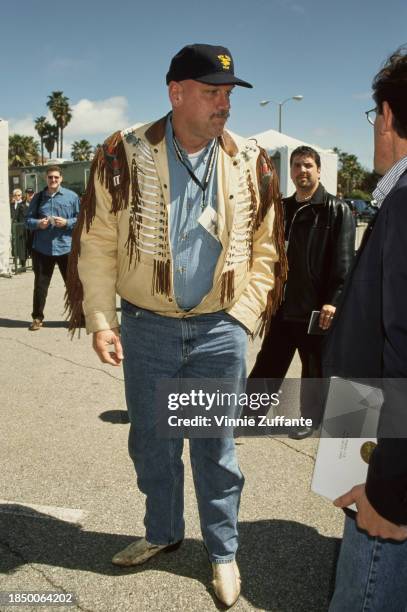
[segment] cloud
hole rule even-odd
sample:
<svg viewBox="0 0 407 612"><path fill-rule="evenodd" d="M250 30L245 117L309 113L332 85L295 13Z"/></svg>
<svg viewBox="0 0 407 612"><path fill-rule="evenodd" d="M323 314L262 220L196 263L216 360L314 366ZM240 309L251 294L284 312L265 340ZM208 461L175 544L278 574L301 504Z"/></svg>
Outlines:
<svg viewBox="0 0 407 612"><path fill-rule="evenodd" d="M9 130L10 134L15 134L15 133L29 136L33 136L38 139L38 135L35 130L33 116L31 115L26 115L25 117L18 119L10 118L8 119L9 125Z"/></svg>
<svg viewBox="0 0 407 612"><path fill-rule="evenodd" d="M356 100L365 100L372 99L372 93L370 90L369 92L353 93L351 97Z"/></svg>
<svg viewBox="0 0 407 612"><path fill-rule="evenodd" d="M285 9L300 15L304 15L305 14L305 10L304 6L298 3L291 0L276 0L278 5Z"/></svg>
<svg viewBox="0 0 407 612"><path fill-rule="evenodd" d="M55 57L48 63L47 68L48 72L52 72L53 74L56 72L69 72L87 69L91 66L91 61L88 59L75 59L67 57Z"/></svg>
<svg viewBox="0 0 407 612"><path fill-rule="evenodd" d="M128 127L130 123L127 113L128 109L128 102L125 96L116 96L102 100L94 100L82 99L71 105L72 111L72 119L64 131L64 157L69 158L72 144L75 140L87 139L94 144L102 142L104 138L114 131ZM19 118L8 118L10 134L17 133L34 137L39 140L34 124L35 117L29 114ZM49 110L45 115L50 124L55 122Z"/></svg>
<svg viewBox="0 0 407 612"><path fill-rule="evenodd" d="M71 137L81 137L108 134L114 131L128 126L129 122L127 114L128 106L128 102L126 98L122 96L116 96L104 100L94 101L86 99L81 99L78 103L72 105L72 119L64 132Z"/></svg>

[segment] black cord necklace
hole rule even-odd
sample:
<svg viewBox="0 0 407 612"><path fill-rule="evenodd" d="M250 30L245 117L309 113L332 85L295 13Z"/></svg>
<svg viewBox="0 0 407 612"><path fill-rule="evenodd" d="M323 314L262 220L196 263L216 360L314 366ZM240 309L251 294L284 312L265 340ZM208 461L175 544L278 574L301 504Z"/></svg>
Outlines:
<svg viewBox="0 0 407 612"><path fill-rule="evenodd" d="M215 139L211 146L208 162L207 162L202 183L194 172L185 161L180 148L174 134L173 135L173 145L178 159L186 169L190 177L194 182L202 191L202 199L200 207L203 211L206 205L206 192L214 167L219 144L217 139Z"/></svg>

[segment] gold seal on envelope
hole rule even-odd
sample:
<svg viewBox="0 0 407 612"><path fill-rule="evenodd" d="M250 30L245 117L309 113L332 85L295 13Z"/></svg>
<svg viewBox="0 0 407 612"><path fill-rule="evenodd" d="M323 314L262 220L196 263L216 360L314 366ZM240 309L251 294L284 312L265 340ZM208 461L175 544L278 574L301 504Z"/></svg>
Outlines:
<svg viewBox="0 0 407 612"><path fill-rule="evenodd" d="M360 456L361 454L362 459L365 463L369 464L371 456L373 452L377 445L375 442L369 441L363 444L360 449Z"/></svg>

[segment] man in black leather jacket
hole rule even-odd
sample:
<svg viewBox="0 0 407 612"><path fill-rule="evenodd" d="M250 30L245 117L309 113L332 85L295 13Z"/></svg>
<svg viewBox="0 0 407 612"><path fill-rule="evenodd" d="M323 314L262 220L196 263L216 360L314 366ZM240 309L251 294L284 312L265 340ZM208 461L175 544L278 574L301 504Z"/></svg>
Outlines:
<svg viewBox="0 0 407 612"><path fill-rule="evenodd" d="M353 259L355 244L355 223L348 205L327 192L320 182L321 161L318 152L308 146L301 146L293 151L290 159L291 177L296 187L296 193L284 200L286 245L289 271L282 304L271 324L249 378L265 378L284 379L297 348L302 364L302 378L321 378L321 347L322 335L331 325L346 277ZM299 426L291 430L290 437L301 439L309 436L320 423L323 408L320 384L312 385L302 385L300 403L301 416L312 419L313 426ZM313 309L321 312L315 328L322 334L307 334L308 326Z"/></svg>

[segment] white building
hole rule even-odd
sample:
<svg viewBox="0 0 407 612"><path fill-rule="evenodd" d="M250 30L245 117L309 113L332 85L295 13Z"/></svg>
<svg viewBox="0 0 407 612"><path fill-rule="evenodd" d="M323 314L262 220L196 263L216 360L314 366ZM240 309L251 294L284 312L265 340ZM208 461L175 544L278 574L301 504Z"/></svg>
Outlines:
<svg viewBox="0 0 407 612"><path fill-rule="evenodd" d="M10 222L9 188L8 177L8 140L9 136L8 127L8 122L0 119L0 274L8 274L10 270L9 267L10 245L10 233L11 231Z"/></svg>
<svg viewBox="0 0 407 612"><path fill-rule="evenodd" d="M318 152L321 158L321 182L330 194L336 195L337 191L337 176L338 156L330 150L326 150L314 145L309 144L286 135L277 131L270 130L257 134L251 137L272 156L279 173L280 181L280 189L284 197L292 195L295 191L295 187L290 178L290 156L293 150L299 146L310 146Z"/></svg>

